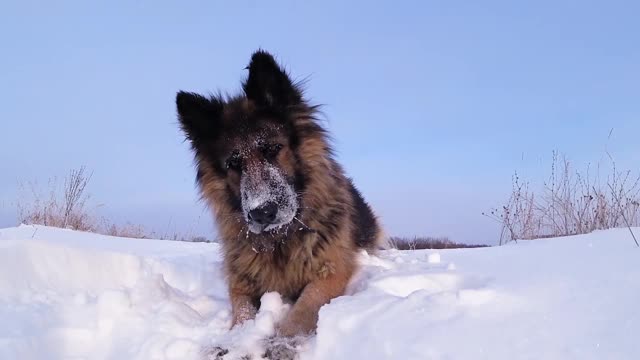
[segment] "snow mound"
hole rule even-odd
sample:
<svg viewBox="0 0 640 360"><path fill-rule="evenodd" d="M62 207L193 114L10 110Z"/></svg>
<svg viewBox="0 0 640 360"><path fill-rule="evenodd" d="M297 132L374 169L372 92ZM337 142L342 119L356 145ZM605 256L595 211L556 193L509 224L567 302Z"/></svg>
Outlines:
<svg viewBox="0 0 640 360"><path fill-rule="evenodd" d="M635 359L640 352L640 311L640 250L635 247L625 228L580 236L524 242L501 247L434 251L386 251L376 256L361 253L362 268L350 284L347 293L321 308L317 334L299 346L300 359ZM256 319L230 331L230 308L218 245L154 240L125 239L39 226L24 226L0 230L0 328L0 359L209 359L213 348L229 349L224 359L240 358L247 354L256 360L264 351L264 340L274 334L274 326L291 307L275 293L265 294Z"/></svg>

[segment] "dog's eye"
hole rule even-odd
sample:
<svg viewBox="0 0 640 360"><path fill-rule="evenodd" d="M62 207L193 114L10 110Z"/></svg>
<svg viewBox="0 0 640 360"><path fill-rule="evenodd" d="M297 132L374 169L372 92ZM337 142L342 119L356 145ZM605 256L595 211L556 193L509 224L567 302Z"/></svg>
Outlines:
<svg viewBox="0 0 640 360"><path fill-rule="evenodd" d="M235 170L238 171L241 169L242 165L242 160L239 154L233 154L226 160L225 165L227 169Z"/></svg>
<svg viewBox="0 0 640 360"><path fill-rule="evenodd" d="M283 147L283 145L281 144L266 144L262 149L263 154L266 158L270 159L274 159L278 154Z"/></svg>

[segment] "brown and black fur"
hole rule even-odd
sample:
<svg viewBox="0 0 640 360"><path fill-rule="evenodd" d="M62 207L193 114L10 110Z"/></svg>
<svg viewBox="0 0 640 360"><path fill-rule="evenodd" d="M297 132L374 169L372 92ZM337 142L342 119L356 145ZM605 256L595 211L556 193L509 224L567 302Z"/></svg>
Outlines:
<svg viewBox="0 0 640 360"><path fill-rule="evenodd" d="M234 97L216 96L205 97L194 93L179 92L176 101L181 126L192 146L197 166L197 182L203 197L212 208L221 238L233 315L233 326L253 317L259 306L259 299L266 292L275 291L294 302L291 310L277 328L279 335L290 336L314 332L320 307L342 294L357 267L356 256L360 249L375 250L381 232L377 219L359 192L333 157L327 133L315 118L316 108L308 104L299 88L267 52L257 50L251 58L248 77L243 83L243 94ZM295 190L298 206L294 220L278 230L255 233L248 231L240 191L240 183L244 172L266 164L276 166ZM240 156L237 148L243 148Z"/></svg>

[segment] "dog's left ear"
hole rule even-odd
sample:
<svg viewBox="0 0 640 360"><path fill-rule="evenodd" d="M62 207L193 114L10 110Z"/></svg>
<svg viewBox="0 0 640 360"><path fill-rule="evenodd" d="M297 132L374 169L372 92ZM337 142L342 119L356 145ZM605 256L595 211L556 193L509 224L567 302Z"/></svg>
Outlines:
<svg viewBox="0 0 640 360"><path fill-rule="evenodd" d="M277 63L273 57L267 51L259 50L252 55L251 61L248 67L249 73L247 80L243 83L243 88L247 98L253 101L260 106L281 108L302 103L302 94L292 82L287 74Z"/></svg>

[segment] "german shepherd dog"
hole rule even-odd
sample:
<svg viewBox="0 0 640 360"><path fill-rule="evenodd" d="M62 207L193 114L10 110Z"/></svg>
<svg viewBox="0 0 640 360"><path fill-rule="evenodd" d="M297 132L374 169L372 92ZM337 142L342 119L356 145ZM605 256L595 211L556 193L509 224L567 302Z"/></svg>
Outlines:
<svg viewBox="0 0 640 360"><path fill-rule="evenodd" d="M276 334L286 338L315 332L320 307L343 293L357 266L357 254L361 249L376 250L381 232L378 221L369 206L333 157L327 133L316 118L317 106L310 105L305 98L299 84L295 84L269 53L259 49L252 55L248 70L248 76L242 83L243 92L235 97L219 95L206 97L195 93L179 91L176 98L177 110L181 127L192 147L197 169L197 183L202 196L213 212L221 239L232 310L232 327L254 317L263 293L274 291L292 302L291 310L276 327Z"/></svg>

